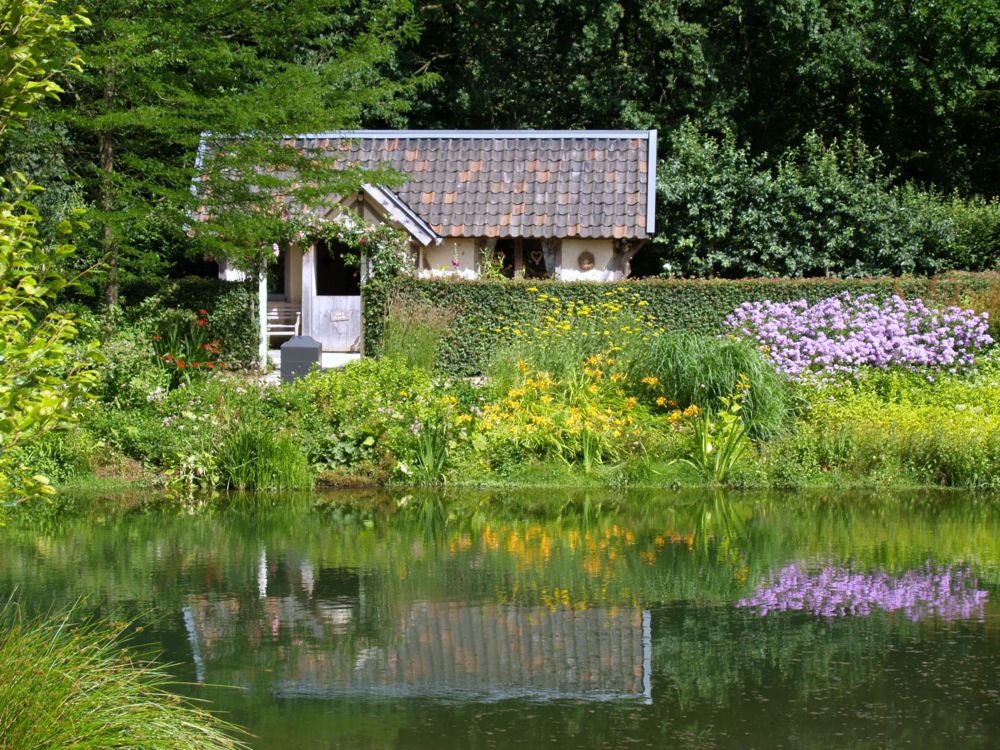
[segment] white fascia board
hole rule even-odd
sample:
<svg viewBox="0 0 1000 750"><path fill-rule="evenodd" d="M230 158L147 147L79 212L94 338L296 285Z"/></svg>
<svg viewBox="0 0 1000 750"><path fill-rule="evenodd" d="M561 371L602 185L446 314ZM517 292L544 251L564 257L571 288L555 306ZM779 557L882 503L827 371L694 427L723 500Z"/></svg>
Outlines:
<svg viewBox="0 0 1000 750"><path fill-rule="evenodd" d="M656 182L657 152L657 132L654 128L653 130L648 131L648 149L647 182L646 231L647 236L651 236L655 230Z"/></svg>

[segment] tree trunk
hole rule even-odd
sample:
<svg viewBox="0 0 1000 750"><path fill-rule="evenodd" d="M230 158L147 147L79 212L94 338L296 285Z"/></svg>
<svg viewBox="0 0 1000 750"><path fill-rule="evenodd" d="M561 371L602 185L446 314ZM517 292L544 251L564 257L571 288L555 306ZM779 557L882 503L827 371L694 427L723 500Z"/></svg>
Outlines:
<svg viewBox="0 0 1000 750"><path fill-rule="evenodd" d="M114 170L114 145L112 133L105 131L98 134L100 182L99 207L103 214L103 221L101 241L102 257L106 263L108 275L105 291L105 302L109 307L118 305L119 295L119 263L117 239L109 218L114 204L113 174ZM104 101L106 109L110 110L115 94L113 79L109 76L109 81L104 91Z"/></svg>

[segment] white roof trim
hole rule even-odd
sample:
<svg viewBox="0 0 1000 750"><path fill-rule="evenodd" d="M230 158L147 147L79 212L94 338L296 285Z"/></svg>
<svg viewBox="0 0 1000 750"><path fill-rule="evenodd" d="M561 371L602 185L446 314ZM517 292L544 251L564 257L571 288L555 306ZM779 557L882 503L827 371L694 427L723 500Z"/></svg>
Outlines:
<svg viewBox="0 0 1000 750"><path fill-rule="evenodd" d="M648 157L646 189L647 193L646 224L645 229L647 236L652 236L655 230L655 216L657 183L656 178L657 154L657 132L654 128L648 132Z"/></svg>
<svg viewBox="0 0 1000 750"><path fill-rule="evenodd" d="M387 213L389 217L404 227L421 245L426 246L431 244L440 245L444 238L437 234L426 221L415 212L397 195L392 190L380 185L363 184L362 191Z"/></svg>

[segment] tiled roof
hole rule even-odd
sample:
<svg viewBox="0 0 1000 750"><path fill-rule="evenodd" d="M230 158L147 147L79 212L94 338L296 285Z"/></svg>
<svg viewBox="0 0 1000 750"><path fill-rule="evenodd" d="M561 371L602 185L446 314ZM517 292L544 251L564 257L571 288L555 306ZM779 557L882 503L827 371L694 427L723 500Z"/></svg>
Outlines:
<svg viewBox="0 0 1000 750"><path fill-rule="evenodd" d="M655 182L655 131L349 131L297 136L287 140L302 149L340 152L343 162L365 166L390 166L409 178L393 191L442 237L613 238L646 238L653 227L653 203L650 191Z"/></svg>

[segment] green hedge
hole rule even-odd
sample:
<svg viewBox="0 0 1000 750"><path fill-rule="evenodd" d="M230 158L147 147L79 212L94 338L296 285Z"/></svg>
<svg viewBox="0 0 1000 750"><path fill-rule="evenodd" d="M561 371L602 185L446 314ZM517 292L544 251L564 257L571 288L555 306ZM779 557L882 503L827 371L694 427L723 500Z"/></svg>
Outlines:
<svg viewBox="0 0 1000 750"><path fill-rule="evenodd" d="M895 293L905 297L920 297L944 304L966 304L982 308L1000 303L1000 273L955 273L933 278L917 277L856 279L823 278L815 279L684 280L645 279L629 280L612 285L597 282L519 281L464 281L404 279L389 285L369 285L364 289L366 354L375 355L380 351L387 299L396 294L454 308L458 315L442 355L442 368L451 373L468 376L480 374L487 356L508 340L495 330L501 317L522 322L535 320L541 311L529 287L562 299L573 299L592 304L599 303L610 288L621 286L643 298L667 328L715 334L722 332L722 322L741 302L766 300L785 301L804 299L814 301L847 291L888 296Z"/></svg>
<svg viewBox="0 0 1000 750"><path fill-rule="evenodd" d="M209 312L207 332L210 338L218 339L229 356L246 366L253 367L257 363L259 333L256 311L257 283L232 282L209 278L189 277L187 278L149 282L132 282L122 285L119 302L126 313L152 297L158 297L161 309L175 308L194 311L205 309Z"/></svg>

